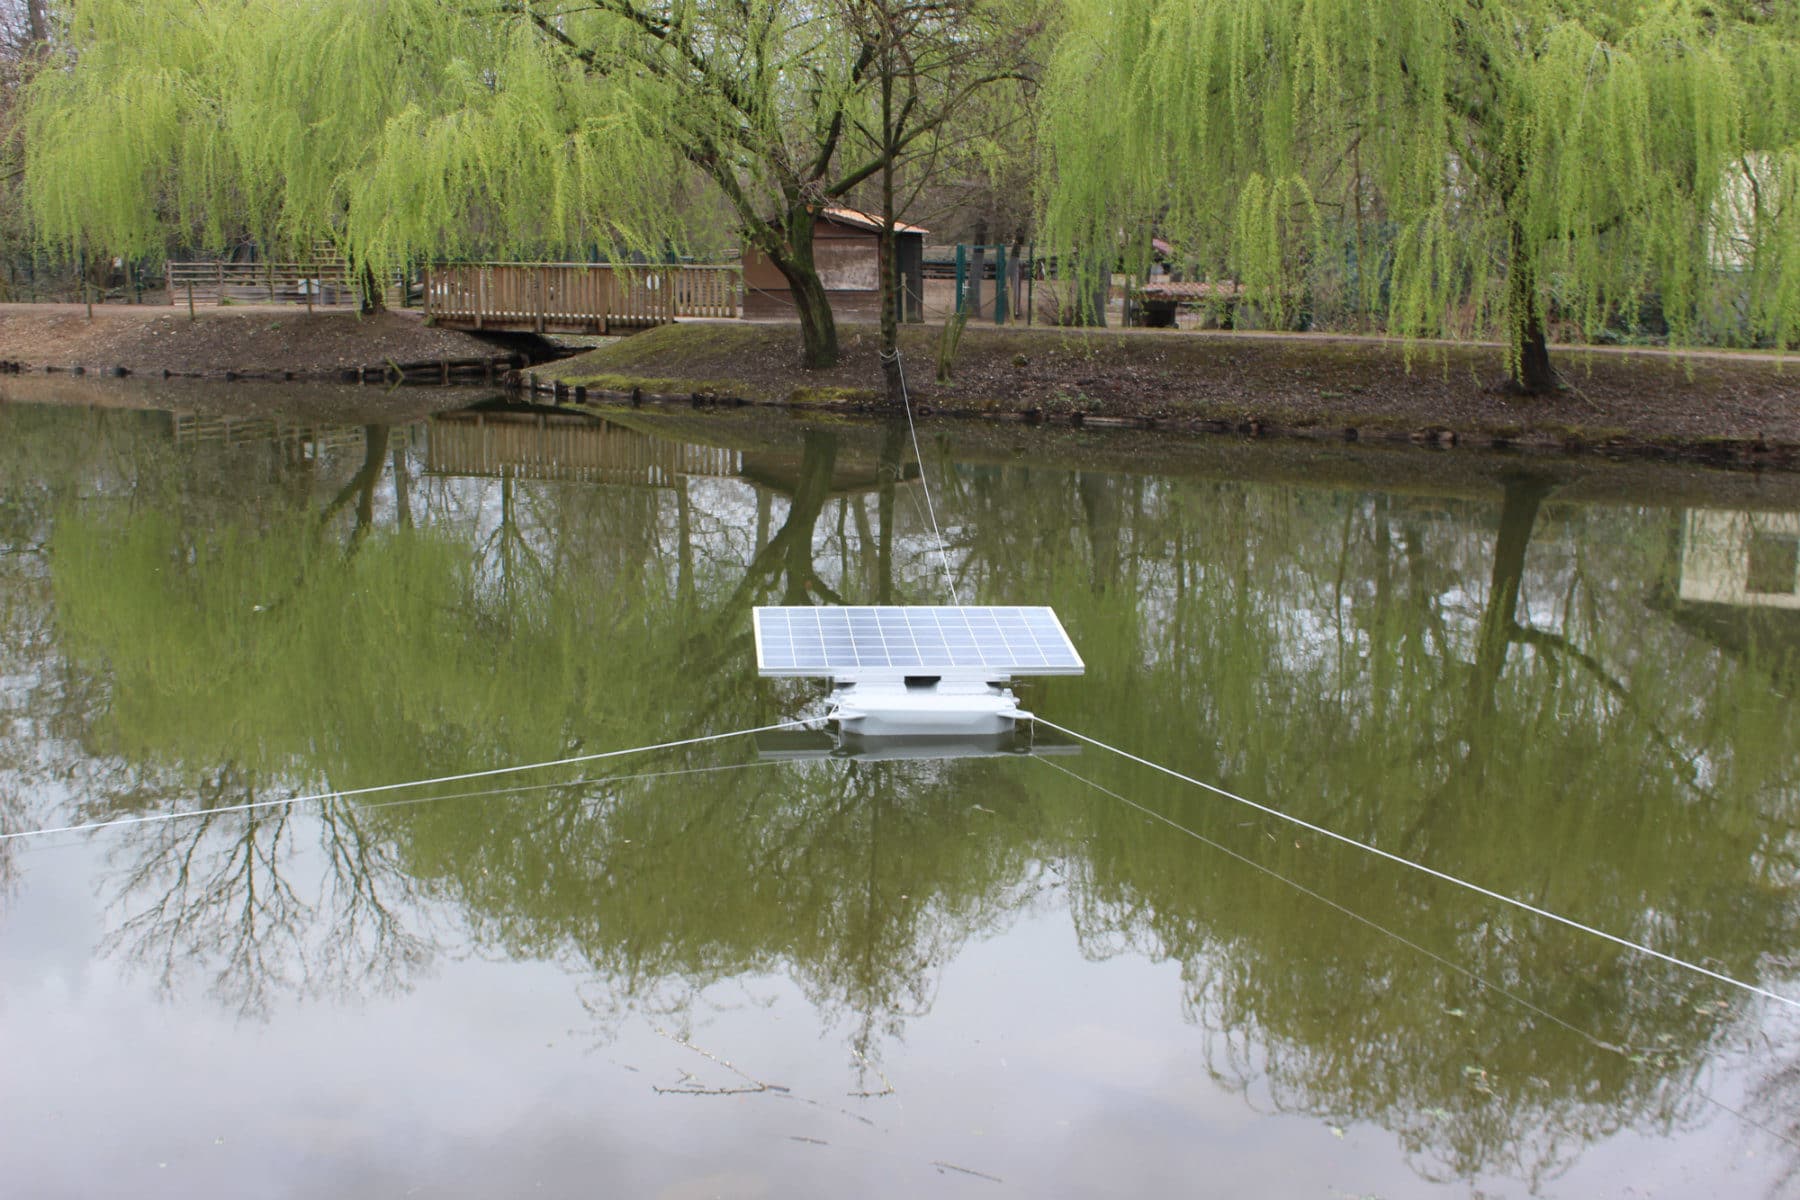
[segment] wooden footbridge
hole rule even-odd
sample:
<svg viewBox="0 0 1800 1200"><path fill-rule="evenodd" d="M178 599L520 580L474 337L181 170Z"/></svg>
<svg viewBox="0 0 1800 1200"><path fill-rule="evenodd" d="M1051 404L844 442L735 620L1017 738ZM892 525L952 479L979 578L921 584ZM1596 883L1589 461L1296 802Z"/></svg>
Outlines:
<svg viewBox="0 0 1800 1200"><path fill-rule="evenodd" d="M734 266L651 265L630 267L575 263L472 263L428 266L424 274L424 309L428 319L441 327L469 330L602 334L665 324L684 318L735 318L741 314L742 291L741 268Z"/></svg>

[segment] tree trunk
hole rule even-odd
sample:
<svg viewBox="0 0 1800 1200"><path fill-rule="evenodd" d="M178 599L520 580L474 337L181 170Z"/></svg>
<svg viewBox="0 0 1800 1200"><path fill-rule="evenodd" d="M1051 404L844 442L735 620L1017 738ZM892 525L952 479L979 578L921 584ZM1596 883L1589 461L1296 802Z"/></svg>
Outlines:
<svg viewBox="0 0 1800 1200"><path fill-rule="evenodd" d="M794 298L802 334L803 366L808 370L826 369L836 366L839 358L839 349L834 317L828 296L815 270L809 268L803 272L787 275Z"/></svg>
<svg viewBox="0 0 1800 1200"><path fill-rule="evenodd" d="M1533 312L1520 332L1518 369L1513 381L1519 391L1532 395L1547 394L1557 391L1561 385L1550 361L1547 339L1541 315Z"/></svg>
<svg viewBox="0 0 1800 1200"><path fill-rule="evenodd" d="M46 0L27 0L26 6L28 49L32 57L40 57L48 51L49 27L46 11Z"/></svg>
<svg viewBox="0 0 1800 1200"><path fill-rule="evenodd" d="M906 401L898 346L897 274L893 174L893 161L896 154L892 104L893 75L890 50L884 51L881 97L885 160L881 172L882 227L879 235L880 350L887 402L894 406L903 406Z"/></svg>
<svg viewBox="0 0 1800 1200"><path fill-rule="evenodd" d="M1516 361L1509 383L1514 390L1527 395L1549 394L1559 389L1559 381L1550 362L1542 309L1537 292L1534 264L1529 254L1523 230L1515 224L1510 236L1509 287L1509 324L1517 340L1514 350Z"/></svg>
<svg viewBox="0 0 1800 1200"><path fill-rule="evenodd" d="M385 311L385 298L384 289L371 267L365 263L360 266L361 294L360 312L364 315L371 315Z"/></svg>
<svg viewBox="0 0 1800 1200"><path fill-rule="evenodd" d="M787 215L784 225L785 237L782 246L763 246L764 252L787 281L801 328L804 368L825 369L836 365L839 358L838 338L829 298L817 272L813 256L813 234L817 215L802 204Z"/></svg>

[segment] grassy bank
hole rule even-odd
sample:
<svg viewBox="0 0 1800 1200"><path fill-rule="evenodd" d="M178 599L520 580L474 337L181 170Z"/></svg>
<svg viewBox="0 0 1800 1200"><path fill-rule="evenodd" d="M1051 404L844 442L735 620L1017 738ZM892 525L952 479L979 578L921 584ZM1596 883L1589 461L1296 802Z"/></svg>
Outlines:
<svg viewBox="0 0 1800 1200"><path fill-rule="evenodd" d="M912 400L926 411L1076 424L1126 423L1160 429L1549 448L1590 448L1621 453L1669 454L1781 465L1800 463L1800 366L1766 356L1567 348L1555 353L1568 387L1554 396L1530 398L1507 394L1496 386L1505 375L1501 351L1491 346L1294 335L971 327L965 331L949 383L933 379L939 334L935 327L908 327L902 340ZM877 408L882 404L876 334L872 326L842 326L843 362L828 372L798 370L798 337L789 325L708 323L662 327L553 365L544 377L605 393L702 394L760 404Z"/></svg>

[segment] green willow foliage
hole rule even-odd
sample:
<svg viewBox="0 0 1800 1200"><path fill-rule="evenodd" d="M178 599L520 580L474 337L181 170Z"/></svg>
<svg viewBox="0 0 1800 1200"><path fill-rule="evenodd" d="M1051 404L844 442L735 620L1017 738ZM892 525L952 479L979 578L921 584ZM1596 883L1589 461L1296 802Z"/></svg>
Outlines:
<svg viewBox="0 0 1800 1200"><path fill-rule="evenodd" d="M1391 329L1410 335L1507 329L1521 346L1551 318L1576 322L1587 335L1656 294L1676 340L1694 340L1729 297L1750 336L1791 347L1800 333L1800 7L1789 3L1592 0L1399 0L1375 5L1327 0L1073 0L1045 90L1048 234L1061 247L1111 247L1153 224L1167 231L1186 258L1240 278L1255 299L1278 312L1293 304L1303 264L1355 248L1363 309L1384 309Z"/></svg>
<svg viewBox="0 0 1800 1200"><path fill-rule="evenodd" d="M792 0L612 0L580 6L537 0L470 6L424 0L89 0L75 7L63 57L33 90L29 121L31 210L48 248L158 257L173 238L214 247L243 234L298 254L329 241L358 263L385 270L425 256L558 254L595 244L654 253L685 240L692 183L708 180L743 235L823 303L810 246L819 208L869 183L884 162L919 155L983 88L1018 76L1012 58L996 64L982 47L1023 55L1014 27L1032 30L1026 0L910 6L891 0L850 0L823 6ZM868 132L877 125L879 61L899 61L887 74L904 117L890 146ZM836 358L827 308L807 346Z"/></svg>
<svg viewBox="0 0 1800 1200"><path fill-rule="evenodd" d="M91 0L74 8L66 62L40 79L29 110L30 200L39 235L54 250L104 249L159 258L171 236L214 247L245 232L273 247L300 253L328 240L374 268L394 267L410 257L480 251L521 253L598 243L644 249L666 238L681 161L663 138L670 113L630 74L593 71L544 34L527 4L480 12L427 0Z"/></svg>

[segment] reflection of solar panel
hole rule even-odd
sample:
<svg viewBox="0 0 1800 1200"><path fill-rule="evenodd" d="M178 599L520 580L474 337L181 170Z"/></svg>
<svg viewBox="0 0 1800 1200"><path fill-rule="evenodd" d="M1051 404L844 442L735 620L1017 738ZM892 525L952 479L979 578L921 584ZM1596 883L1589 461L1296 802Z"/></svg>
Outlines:
<svg viewBox="0 0 1800 1200"><path fill-rule="evenodd" d="M754 617L759 672L765 675L828 676L839 679L877 680L929 675L950 679L999 679L1017 675L1074 675L1086 668L1052 609L1042 606L789 606L755 608Z"/></svg>

